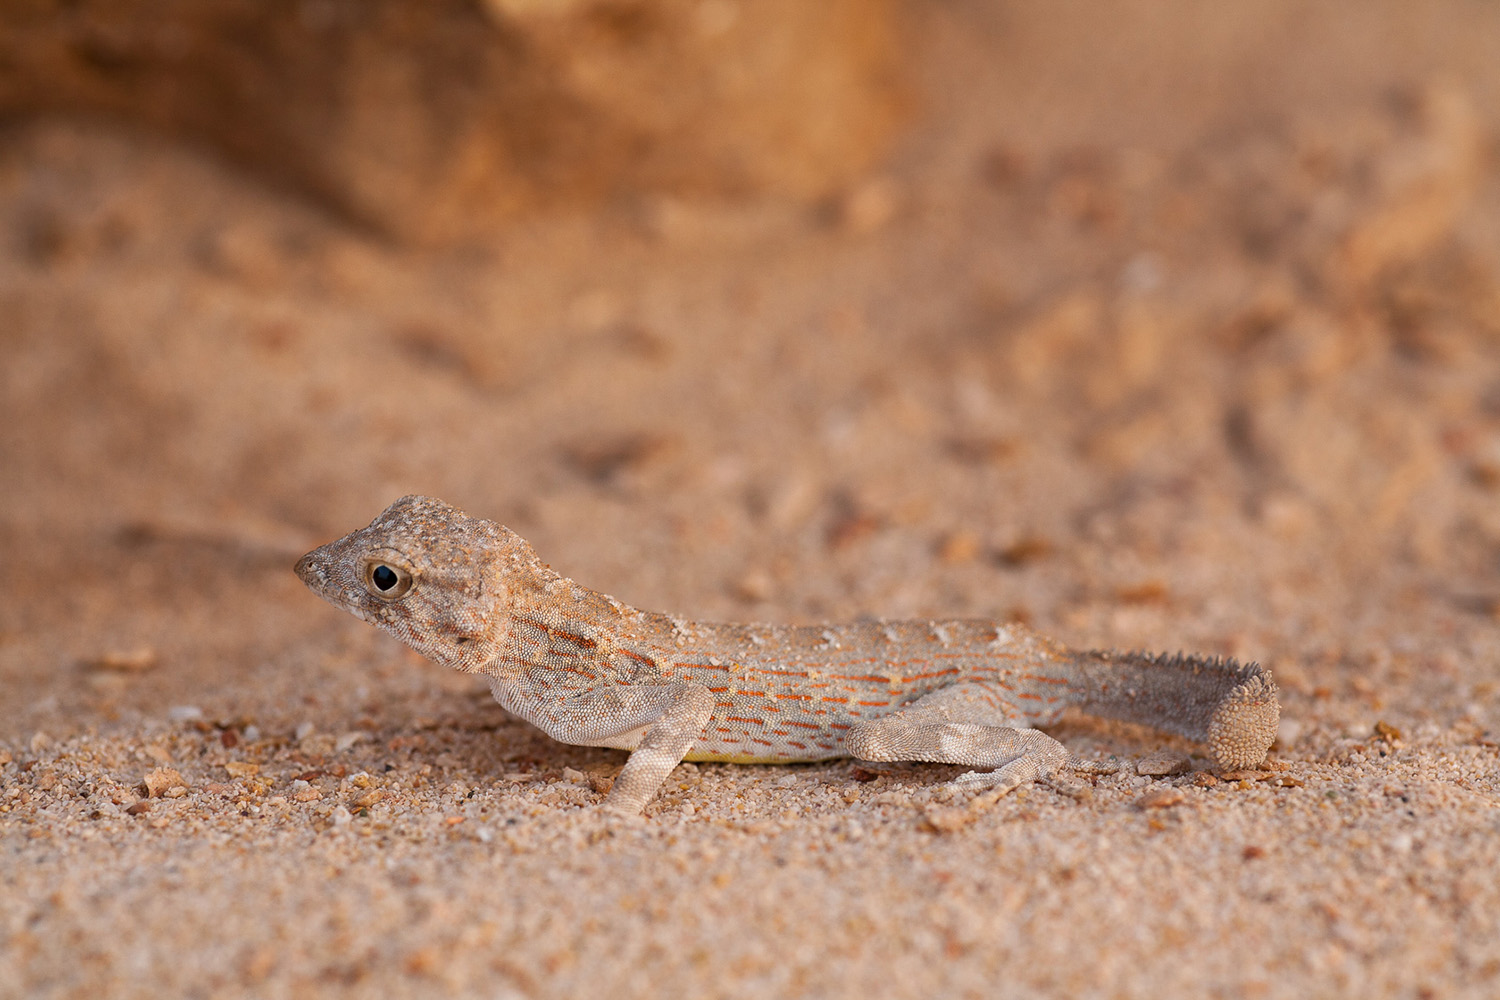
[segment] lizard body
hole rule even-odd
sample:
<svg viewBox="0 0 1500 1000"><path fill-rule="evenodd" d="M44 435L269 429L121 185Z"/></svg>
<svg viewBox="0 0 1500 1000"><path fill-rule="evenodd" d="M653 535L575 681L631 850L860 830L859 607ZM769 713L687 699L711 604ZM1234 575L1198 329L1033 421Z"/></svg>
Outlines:
<svg viewBox="0 0 1500 1000"><path fill-rule="evenodd" d="M1069 704L1099 716L1139 722L1210 744L1217 764L1230 768L1258 765L1273 740L1279 712L1275 685L1262 667L1219 658L1074 651L1018 625L981 620L882 621L806 626L701 623L636 609L557 574L515 532L431 498L405 496L366 527L310 552L297 563L296 573L322 598L390 632L435 662L485 676L500 704L561 742L632 751L605 804L615 810L638 813L681 760L777 763L843 757L953 763L996 770L962 775L958 782L1007 789L1066 767L1097 770L1033 727L1053 722Z"/></svg>

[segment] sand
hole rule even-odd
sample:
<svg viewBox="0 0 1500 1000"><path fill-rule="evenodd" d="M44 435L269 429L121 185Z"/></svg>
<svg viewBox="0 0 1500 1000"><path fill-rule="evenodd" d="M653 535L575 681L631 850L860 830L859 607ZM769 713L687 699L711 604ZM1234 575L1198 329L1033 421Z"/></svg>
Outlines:
<svg viewBox="0 0 1500 1000"><path fill-rule="evenodd" d="M1491 997L1500 990L1500 191L1497 181L1500 12L1480 4L1269 7L1263 18L1144 6L1034 14L1002 4L921 7L910 37L922 109L881 169L830 202L645 200L527 218L472 246L419 250L381 239L194 150L94 120L11 122L0 145L0 460L7 597L0 612L0 996L602 996ZM496 707L479 681L445 672L304 591L290 563L409 492L430 493L512 526L561 572L637 605L711 619L807 622L871 615L1017 618L1076 646L1197 650L1266 662L1284 692L1281 737L1262 770L1217 775L1202 748L1136 728L1070 717L1051 731L1078 753L1118 755L1120 774L1036 784L980 810L943 786L960 769L917 765L681 766L639 820L607 820L594 809L622 754L558 745Z"/></svg>

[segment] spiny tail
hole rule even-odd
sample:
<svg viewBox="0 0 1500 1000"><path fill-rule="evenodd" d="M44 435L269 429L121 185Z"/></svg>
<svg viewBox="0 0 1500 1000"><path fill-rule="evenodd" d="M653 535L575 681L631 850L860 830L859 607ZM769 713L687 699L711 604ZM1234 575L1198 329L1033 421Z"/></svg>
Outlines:
<svg viewBox="0 0 1500 1000"><path fill-rule="evenodd" d="M1210 745L1215 762L1225 770L1259 766L1275 738L1279 716L1277 688L1269 672L1256 663L1242 664L1232 659L1191 655L1156 655L1139 652L1090 651L1071 654L1079 678L1074 701L1082 710L1096 716L1143 724Z"/></svg>

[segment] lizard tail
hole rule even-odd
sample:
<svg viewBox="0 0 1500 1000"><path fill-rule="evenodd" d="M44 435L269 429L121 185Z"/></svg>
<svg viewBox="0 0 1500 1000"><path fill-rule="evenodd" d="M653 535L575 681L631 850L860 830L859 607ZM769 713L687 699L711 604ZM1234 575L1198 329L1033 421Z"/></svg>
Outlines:
<svg viewBox="0 0 1500 1000"><path fill-rule="evenodd" d="M1074 702L1085 712L1102 717L1143 724L1210 745L1215 762L1223 769L1251 768L1260 765L1276 736L1279 711L1276 685L1269 672L1256 663L1242 664L1232 659L1179 654L1157 655L1139 652L1090 651L1071 654L1081 681Z"/></svg>

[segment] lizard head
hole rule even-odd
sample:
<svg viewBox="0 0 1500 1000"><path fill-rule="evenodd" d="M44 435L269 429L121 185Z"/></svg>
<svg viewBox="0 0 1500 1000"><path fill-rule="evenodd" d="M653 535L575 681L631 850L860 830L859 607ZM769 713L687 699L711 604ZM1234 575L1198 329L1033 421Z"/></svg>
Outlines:
<svg viewBox="0 0 1500 1000"><path fill-rule="evenodd" d="M527 543L501 524L474 518L434 497L406 496L395 502L365 527L311 551L299 560L294 570L307 586L328 602L388 631L433 661L466 672L479 672L503 650L509 617L506 611L513 585L537 560Z"/></svg>

